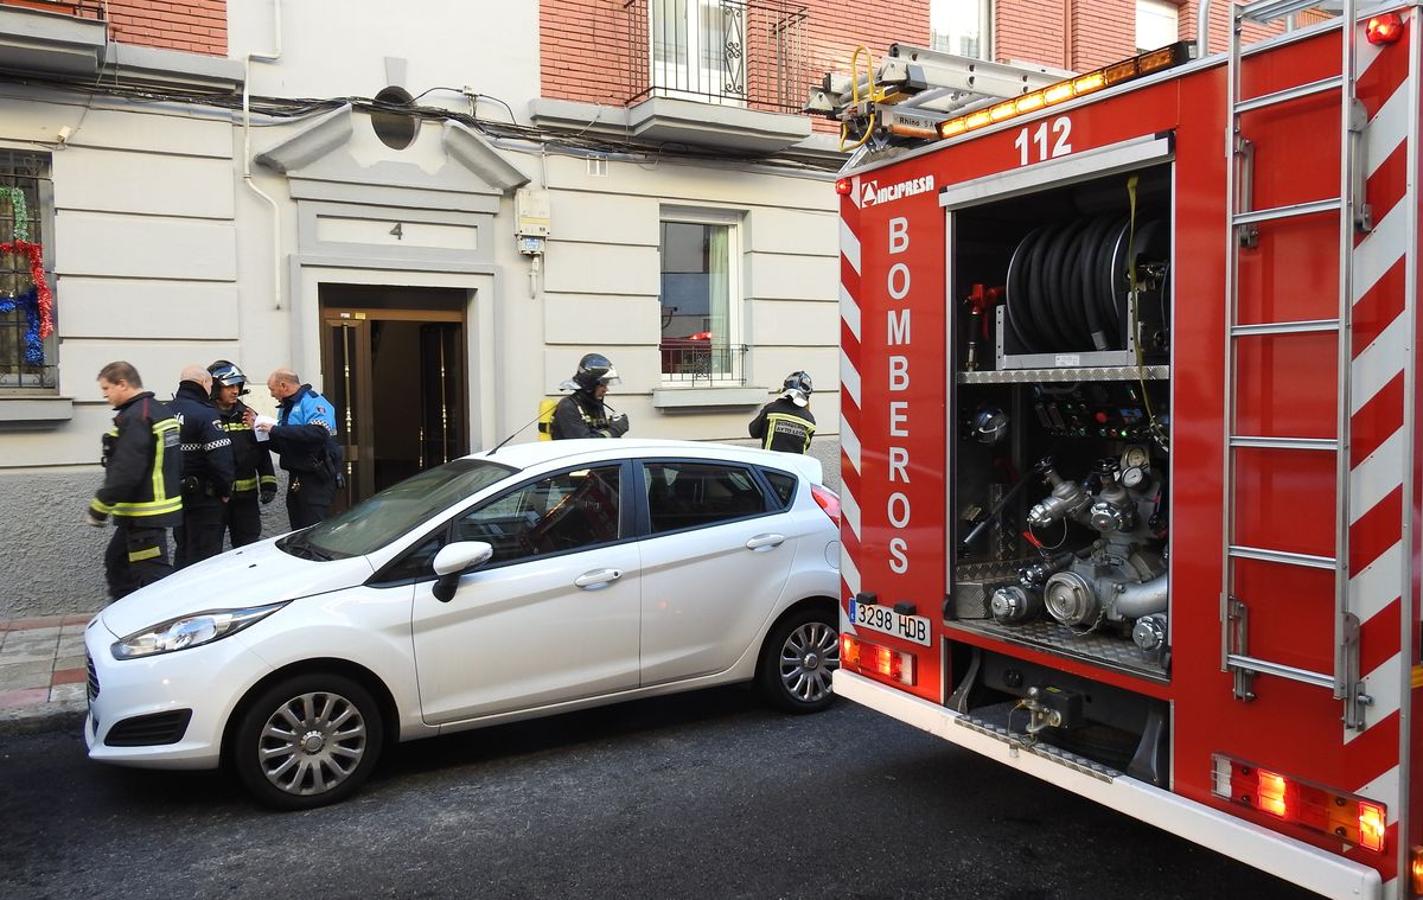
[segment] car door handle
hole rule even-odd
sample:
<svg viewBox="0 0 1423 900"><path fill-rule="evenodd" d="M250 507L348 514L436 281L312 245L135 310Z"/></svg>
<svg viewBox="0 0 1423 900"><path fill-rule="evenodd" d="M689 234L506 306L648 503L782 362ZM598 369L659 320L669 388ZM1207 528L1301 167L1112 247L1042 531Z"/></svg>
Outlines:
<svg viewBox="0 0 1423 900"><path fill-rule="evenodd" d="M785 539L784 535L772 533L767 533L754 536L747 541L745 545L748 549L755 551L760 551L773 549L783 543Z"/></svg>
<svg viewBox="0 0 1423 900"><path fill-rule="evenodd" d="M587 589L605 585L619 579L623 574L621 570L610 568L589 571L575 579L574 584L581 588Z"/></svg>

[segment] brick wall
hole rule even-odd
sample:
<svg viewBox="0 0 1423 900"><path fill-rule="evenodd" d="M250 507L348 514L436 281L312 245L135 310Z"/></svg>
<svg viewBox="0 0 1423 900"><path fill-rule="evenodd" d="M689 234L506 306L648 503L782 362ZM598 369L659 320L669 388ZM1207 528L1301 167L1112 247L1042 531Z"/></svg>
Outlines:
<svg viewBox="0 0 1423 900"><path fill-rule="evenodd" d="M125 43L221 56L227 55L227 33L226 0L109 0L108 5L113 39Z"/></svg>

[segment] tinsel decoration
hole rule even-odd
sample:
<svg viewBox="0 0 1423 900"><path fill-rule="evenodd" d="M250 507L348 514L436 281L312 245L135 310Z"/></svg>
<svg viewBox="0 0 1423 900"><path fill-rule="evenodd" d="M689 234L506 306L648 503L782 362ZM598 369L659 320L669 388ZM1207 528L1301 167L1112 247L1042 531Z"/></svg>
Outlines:
<svg viewBox="0 0 1423 900"><path fill-rule="evenodd" d="M17 241L28 241L30 237L28 209L26 200L22 188L10 186L0 186L0 198L8 199L12 209L13 239Z"/></svg>
<svg viewBox="0 0 1423 900"><path fill-rule="evenodd" d="M48 338L53 332L53 295L45 277L43 265L43 245L18 239L8 243L0 243L0 256L11 254L25 254L29 260L31 277L35 294L38 320L38 335L41 340Z"/></svg>
<svg viewBox="0 0 1423 900"><path fill-rule="evenodd" d="M33 286L28 290L17 296L0 296L0 314L7 314L19 309L24 313L26 322L24 334L24 358L27 365L44 365L44 352L43 339L40 335L40 319L37 288Z"/></svg>

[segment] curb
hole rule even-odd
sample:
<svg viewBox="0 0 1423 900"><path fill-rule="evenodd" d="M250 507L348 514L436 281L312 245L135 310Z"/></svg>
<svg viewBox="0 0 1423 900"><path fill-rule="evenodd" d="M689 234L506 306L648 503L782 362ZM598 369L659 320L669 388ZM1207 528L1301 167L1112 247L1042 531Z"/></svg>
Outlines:
<svg viewBox="0 0 1423 900"><path fill-rule="evenodd" d="M0 736L28 734L81 729L87 713L87 702L83 700L69 700L37 706L0 710Z"/></svg>

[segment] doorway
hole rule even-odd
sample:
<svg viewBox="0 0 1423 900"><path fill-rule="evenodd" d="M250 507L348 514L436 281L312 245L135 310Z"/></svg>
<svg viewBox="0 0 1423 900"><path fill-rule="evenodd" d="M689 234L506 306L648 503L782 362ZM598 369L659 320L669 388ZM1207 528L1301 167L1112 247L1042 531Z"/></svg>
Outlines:
<svg viewBox="0 0 1423 900"><path fill-rule="evenodd" d="M466 321L468 293L459 289L323 284L319 285L325 394L335 407L339 436L346 454L346 486L333 503L333 512L347 507L426 468L441 464L469 452Z"/></svg>

